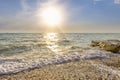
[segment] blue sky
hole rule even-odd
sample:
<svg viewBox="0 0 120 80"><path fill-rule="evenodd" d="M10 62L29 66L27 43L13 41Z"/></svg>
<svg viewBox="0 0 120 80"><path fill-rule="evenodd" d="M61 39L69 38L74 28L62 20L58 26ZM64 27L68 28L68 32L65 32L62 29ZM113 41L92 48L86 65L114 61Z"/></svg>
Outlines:
<svg viewBox="0 0 120 80"><path fill-rule="evenodd" d="M64 9L65 13L65 18L64 25L62 25L62 31L65 32L104 32L120 32L120 0L0 0L0 32L43 32L45 31L42 24L41 25L42 20L38 19L37 13L38 15L38 10L41 10L42 6L47 4L52 3L52 5L57 5L63 9Z"/></svg>

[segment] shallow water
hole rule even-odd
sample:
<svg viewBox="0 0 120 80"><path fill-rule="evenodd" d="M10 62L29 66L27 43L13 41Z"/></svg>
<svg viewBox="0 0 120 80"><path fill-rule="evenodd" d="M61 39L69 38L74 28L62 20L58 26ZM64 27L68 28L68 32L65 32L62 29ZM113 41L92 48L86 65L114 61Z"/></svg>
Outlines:
<svg viewBox="0 0 120 80"><path fill-rule="evenodd" d="M24 70L33 68L38 67L40 67L51 64L58 64L71 61L91 59L98 58L107 58L113 55L112 53L99 50L96 48L90 48L89 45L92 40L102 40L115 39L120 40L120 33L112 34L114 33L98 34L100 33L95 34L91 33L48 33L44 34L36 33L0 33L0 74L5 74L18 72Z"/></svg>

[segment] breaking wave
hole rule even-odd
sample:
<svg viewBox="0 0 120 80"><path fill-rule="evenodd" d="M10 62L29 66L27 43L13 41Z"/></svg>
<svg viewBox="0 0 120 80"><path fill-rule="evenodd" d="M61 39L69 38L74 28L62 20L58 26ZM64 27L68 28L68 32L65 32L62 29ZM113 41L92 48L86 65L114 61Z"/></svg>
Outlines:
<svg viewBox="0 0 120 80"><path fill-rule="evenodd" d="M87 49L82 49L82 51L80 52L72 52L64 54L56 54L46 55L42 56L38 54L33 54L27 55L21 56L23 55L15 56L9 57L5 59L4 58L2 59L1 57L0 64L0 73L1 75L4 74L16 73L22 71L31 69L39 67L42 67L48 65L55 64L59 64L73 61L84 60L98 59L98 58L102 59L100 58L109 58L111 56L115 56L115 55L119 56L116 54L111 54L113 53L97 50L89 49L85 50Z"/></svg>
<svg viewBox="0 0 120 80"><path fill-rule="evenodd" d="M91 40L99 40L120 39L119 36L120 34L91 34L85 33L87 34L81 33L65 33L56 34L54 33L44 34L24 33L1 33L0 36L0 73L1 75L4 74L16 73L22 71L32 69L38 67L42 67L47 65L56 64L66 63L66 62L82 60L88 60L102 58L109 58L109 57L117 55L118 56L117 54L113 54L109 52L107 52L100 50L88 47Z"/></svg>

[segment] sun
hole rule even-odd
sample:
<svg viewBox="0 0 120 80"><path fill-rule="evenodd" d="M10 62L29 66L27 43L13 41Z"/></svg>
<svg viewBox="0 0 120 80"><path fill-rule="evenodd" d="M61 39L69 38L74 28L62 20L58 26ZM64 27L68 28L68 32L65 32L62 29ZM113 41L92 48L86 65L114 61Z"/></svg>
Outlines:
<svg viewBox="0 0 120 80"><path fill-rule="evenodd" d="M48 8L44 8L41 14L42 18L42 19L44 23L45 24L49 26L53 26L52 27L59 25L62 21L62 14L61 10L58 9L54 7L46 7Z"/></svg>

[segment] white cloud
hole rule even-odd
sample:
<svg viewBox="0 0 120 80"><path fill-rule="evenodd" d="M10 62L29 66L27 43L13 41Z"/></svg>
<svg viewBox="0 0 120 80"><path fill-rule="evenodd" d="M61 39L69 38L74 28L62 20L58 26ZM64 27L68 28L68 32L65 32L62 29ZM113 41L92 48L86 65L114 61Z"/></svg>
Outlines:
<svg viewBox="0 0 120 80"><path fill-rule="evenodd" d="M4 29L9 29L7 30L12 29L10 30L14 29L19 30L19 29L23 29L23 30L28 28L28 29L32 27L33 26L35 26L36 18L35 20L35 15L33 10L30 9L32 8L28 5L27 0L21 0L21 4L20 2L22 9L23 10L18 10L20 11L16 12L16 15L12 16L6 16L0 17L0 26Z"/></svg>
<svg viewBox="0 0 120 80"><path fill-rule="evenodd" d="M21 5L23 10L26 11L30 8L29 7L27 3L27 0L21 0Z"/></svg>
<svg viewBox="0 0 120 80"><path fill-rule="evenodd" d="M120 4L120 0L113 0L113 3L118 4ZM93 0L96 5L96 2L102 1L106 1L104 0Z"/></svg>
<svg viewBox="0 0 120 80"><path fill-rule="evenodd" d="M115 5L116 4L120 4L120 0L114 0Z"/></svg>
<svg viewBox="0 0 120 80"><path fill-rule="evenodd" d="M93 0L96 1L102 1L100 0Z"/></svg>
<svg viewBox="0 0 120 80"><path fill-rule="evenodd" d="M38 5L33 8L34 7L30 5L29 0L20 0L20 2L22 10L20 10L17 12L16 13L14 16L8 16L10 17L6 16L0 16L0 30L15 30L15 31L19 30L17 31L22 30L32 30L37 29L38 31L38 29L42 30L43 28L41 22L41 21L37 15L37 12L39 11L36 11L41 9L46 6L52 5L56 5L58 3L56 2L61 0L52 0L53 1L47 0L39 0L35 1L35 3L32 3Z"/></svg>

